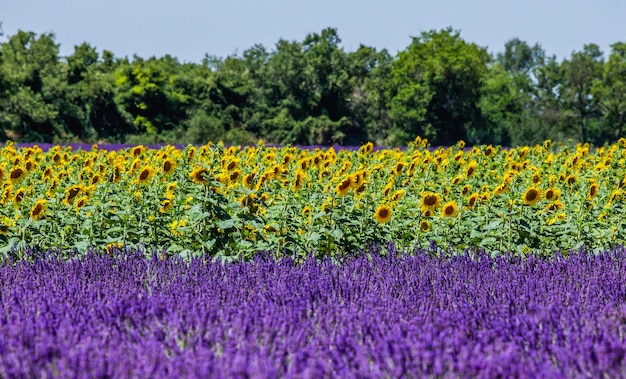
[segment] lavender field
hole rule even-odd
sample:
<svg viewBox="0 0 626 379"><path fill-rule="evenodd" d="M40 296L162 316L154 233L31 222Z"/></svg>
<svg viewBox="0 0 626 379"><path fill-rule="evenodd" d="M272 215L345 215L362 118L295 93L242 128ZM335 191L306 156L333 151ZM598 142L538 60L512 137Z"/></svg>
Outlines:
<svg viewBox="0 0 626 379"><path fill-rule="evenodd" d="M194 260L186 263L177 257L161 260L157 254L147 260L143 252L128 249L107 255L89 253L80 259L63 260L54 255L0 265L0 378L242 377L284 378L429 377L590 377L626 377L625 343L626 321L626 250L620 247L595 255L575 251L566 258L557 254L552 259L500 257L471 257L468 253L445 259L433 257L433 251L421 250L411 254L397 253L391 244L385 257L373 250L340 263L312 258L299 265L286 258L278 262L258 256L250 262L227 264Z"/></svg>

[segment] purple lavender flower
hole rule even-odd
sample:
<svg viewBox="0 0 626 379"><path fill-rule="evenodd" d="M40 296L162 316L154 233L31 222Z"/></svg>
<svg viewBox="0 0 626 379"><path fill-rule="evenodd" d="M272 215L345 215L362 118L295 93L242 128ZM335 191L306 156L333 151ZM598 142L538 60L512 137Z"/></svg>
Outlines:
<svg viewBox="0 0 626 379"><path fill-rule="evenodd" d="M222 377L297 378L428 377L626 377L626 281L625 248L618 247L598 255L576 252L547 261L533 256L523 259L463 254L441 260L428 250L409 255L398 252L381 257L373 248L340 264L329 260L308 259L302 264L258 258L233 264L195 260L145 258L145 253L123 250L112 256L91 253L65 262L52 255L31 254L33 262L5 262L0 268L0 378L42 377L152 377Z"/></svg>

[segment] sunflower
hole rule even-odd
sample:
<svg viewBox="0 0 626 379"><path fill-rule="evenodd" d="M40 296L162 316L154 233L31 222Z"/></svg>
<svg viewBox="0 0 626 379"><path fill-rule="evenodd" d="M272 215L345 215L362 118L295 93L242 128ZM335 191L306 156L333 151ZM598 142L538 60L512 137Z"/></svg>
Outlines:
<svg viewBox="0 0 626 379"><path fill-rule="evenodd" d="M461 194L465 196L466 195L468 194L471 189L470 185L466 184L462 187Z"/></svg>
<svg viewBox="0 0 626 379"><path fill-rule="evenodd" d="M440 205L441 201L441 199L438 194L431 192L426 192L425 194L424 192L421 202L421 207L423 211L428 210L433 211Z"/></svg>
<svg viewBox="0 0 626 379"><path fill-rule="evenodd" d="M557 214L552 218L548 220L547 221L547 225L552 225L557 222L560 221L564 220L568 217L567 216L565 213L561 212Z"/></svg>
<svg viewBox="0 0 626 379"><path fill-rule="evenodd" d="M493 154L494 150L494 147L490 144L485 148L484 153L485 157L488 157Z"/></svg>
<svg viewBox="0 0 626 379"><path fill-rule="evenodd" d="M238 180L238 179L242 177L242 174L240 170L236 169L234 170L228 174L228 178L231 184L232 183L236 183Z"/></svg>
<svg viewBox="0 0 626 379"><path fill-rule="evenodd" d="M255 176L256 178L256 173L250 173L246 175L245 175L243 179L243 183L246 188L250 189L253 187Z"/></svg>
<svg viewBox="0 0 626 379"><path fill-rule="evenodd" d="M53 168L49 166L42 172L42 177L43 181L47 181L48 180L52 177L54 173L54 169ZM1 183L2 179L3 174L4 173L0 172L0 181ZM1 171L1 167L0 170Z"/></svg>
<svg viewBox="0 0 626 379"><path fill-rule="evenodd" d="M393 188L393 186L394 184L393 181L389 182L383 190L383 196L388 197L390 193Z"/></svg>
<svg viewBox="0 0 626 379"><path fill-rule="evenodd" d="M546 150L550 149L551 145L552 147L552 141L550 139L543 141L543 146Z"/></svg>
<svg viewBox="0 0 626 379"><path fill-rule="evenodd" d="M139 173L137 177L136 182L138 184L146 184L150 182L155 173L155 169L153 167L149 166L145 166Z"/></svg>
<svg viewBox="0 0 626 379"><path fill-rule="evenodd" d="M572 174L565 178L565 180L568 186L571 186L577 183L578 181L576 175Z"/></svg>
<svg viewBox="0 0 626 379"><path fill-rule="evenodd" d="M297 162L297 166L302 170L307 170L310 164L310 159L301 159Z"/></svg>
<svg viewBox="0 0 626 379"><path fill-rule="evenodd" d="M66 205L72 204L78 194L84 191L84 188L80 185L76 185L68 188L67 188L63 202Z"/></svg>
<svg viewBox="0 0 626 379"><path fill-rule="evenodd" d="M390 201L395 202L397 202L404 197L405 193L405 190L403 189L399 189L392 194L390 198Z"/></svg>
<svg viewBox="0 0 626 379"><path fill-rule="evenodd" d="M463 178L461 175L458 175L452 179L451 182L454 185L458 185L462 182Z"/></svg>
<svg viewBox="0 0 626 379"><path fill-rule="evenodd" d="M293 159L293 154L289 153L288 153L283 156L281 161L283 166L287 166Z"/></svg>
<svg viewBox="0 0 626 379"><path fill-rule="evenodd" d="M474 174L476 171L477 166L477 162L473 161L471 161L467 167L465 171L466 178L471 178Z"/></svg>
<svg viewBox="0 0 626 379"><path fill-rule="evenodd" d="M303 170L299 169L296 173L295 177L293 181L293 191L295 192L299 191L302 187L306 176L305 172Z"/></svg>
<svg viewBox="0 0 626 379"><path fill-rule="evenodd" d="M420 230L424 232L426 232L430 231L431 227L429 222L426 220L422 220L420 223Z"/></svg>
<svg viewBox="0 0 626 379"><path fill-rule="evenodd" d="M264 204L267 204L270 200L271 198L269 194L265 192L261 194L260 199Z"/></svg>
<svg viewBox="0 0 626 379"><path fill-rule="evenodd" d="M325 213L326 214L328 214L332 212L333 206L332 201L326 201L328 202L324 202L321 206L321 211Z"/></svg>
<svg viewBox="0 0 626 379"><path fill-rule="evenodd" d="M607 206L609 206L614 203L622 196L623 192L619 189L613 191L610 196L608 201Z"/></svg>
<svg viewBox="0 0 626 379"><path fill-rule="evenodd" d="M467 198L467 203L468 203L467 207L471 209L473 208L478 201L479 199L479 194L475 192Z"/></svg>
<svg viewBox="0 0 626 379"><path fill-rule="evenodd" d="M183 229L187 226L187 221L183 219L184 220L175 220L171 222L168 226L169 230L171 231L174 236L179 236L183 234L184 234L184 230L180 230Z"/></svg>
<svg viewBox="0 0 626 379"><path fill-rule="evenodd" d="M541 190L535 187L529 187L525 192L522 197L523 203L529 205L534 205L541 200L542 195Z"/></svg>
<svg viewBox="0 0 626 379"><path fill-rule="evenodd" d="M90 184L92 185L96 185L104 180L100 174L95 174L91 179Z"/></svg>
<svg viewBox="0 0 626 379"><path fill-rule="evenodd" d="M240 201L240 204L243 209L243 207L247 207L249 208L254 205L257 198L257 196L255 193L251 193L247 195L242 197Z"/></svg>
<svg viewBox="0 0 626 379"><path fill-rule="evenodd" d="M238 166L239 161L237 159L233 159L228 161L224 164L224 168L227 172L231 172L235 170Z"/></svg>
<svg viewBox="0 0 626 379"><path fill-rule="evenodd" d="M169 193L168 192L165 199L161 201L161 206L159 210L162 213L167 213L173 205L174 203L174 197Z"/></svg>
<svg viewBox="0 0 626 379"><path fill-rule="evenodd" d="M369 142L367 142L367 143L361 146L360 147L358 151L359 154L361 155L365 155L369 153L373 150L373 143Z"/></svg>
<svg viewBox="0 0 626 379"><path fill-rule="evenodd" d="M36 169L36 165L35 163L32 159L28 159L25 163L25 169L30 172L30 171L34 171Z"/></svg>
<svg viewBox="0 0 626 379"><path fill-rule="evenodd" d="M142 145L139 145L132 148L131 153L131 155L135 158L139 157L141 155L145 152L146 148Z"/></svg>
<svg viewBox="0 0 626 379"><path fill-rule="evenodd" d="M142 160L138 158L134 160L131 165L130 171L133 172L137 171L142 163Z"/></svg>
<svg viewBox="0 0 626 379"><path fill-rule="evenodd" d="M538 173L534 173L532 177L532 183L535 184L539 184L541 181L541 175Z"/></svg>
<svg viewBox="0 0 626 379"><path fill-rule="evenodd" d="M505 181L504 181L494 189L493 192L494 195L499 195L504 194L507 190L508 192L508 183Z"/></svg>
<svg viewBox="0 0 626 379"><path fill-rule="evenodd" d="M485 203L489 201L490 199L490 192L489 192L486 191L481 193L480 198L481 203Z"/></svg>
<svg viewBox="0 0 626 379"><path fill-rule="evenodd" d="M21 203L23 200L26 194L26 189L22 187L15 192L14 198L14 202L17 204Z"/></svg>
<svg viewBox="0 0 626 379"><path fill-rule="evenodd" d="M309 206L305 206L302 211L302 215L305 216L310 214L312 210L313 209Z"/></svg>
<svg viewBox="0 0 626 379"><path fill-rule="evenodd" d="M200 184L207 184L208 182L209 171L205 168L201 167L195 167L190 174L190 177L193 182Z"/></svg>
<svg viewBox="0 0 626 379"><path fill-rule="evenodd" d="M122 173L124 169L122 165L118 163L114 165L113 170L109 177L109 182L115 183L119 183L121 181L122 177Z"/></svg>
<svg viewBox="0 0 626 379"><path fill-rule="evenodd" d="M88 196L80 196L82 197L78 197L74 203L75 209L77 213L79 213L81 208L85 206L86 205L88 200Z"/></svg>
<svg viewBox="0 0 626 379"><path fill-rule="evenodd" d="M545 192L544 197L547 201L553 202L558 200L560 197L561 193L559 189L554 188L550 188Z"/></svg>
<svg viewBox="0 0 626 379"><path fill-rule="evenodd" d="M82 182L86 182L86 181L91 179L92 175L92 171L91 168L87 167L85 167L81 172L79 175L79 180Z"/></svg>
<svg viewBox="0 0 626 379"><path fill-rule="evenodd" d="M175 161L170 158L166 158L163 162L161 167L163 174L170 176L175 170L177 165Z"/></svg>
<svg viewBox="0 0 626 379"><path fill-rule="evenodd" d="M554 211L561 210L564 206L564 205L560 200L556 200L548 205L546 208L549 211Z"/></svg>
<svg viewBox="0 0 626 379"><path fill-rule="evenodd" d="M406 163L402 162L397 162L395 166L391 171L392 176L393 175L400 174L406 165Z"/></svg>
<svg viewBox="0 0 626 379"><path fill-rule="evenodd" d="M359 186L363 181L365 179L365 175L363 171L357 171L357 172L350 175L352 179L353 183L353 185L355 188Z"/></svg>
<svg viewBox="0 0 626 379"><path fill-rule="evenodd" d="M458 214L458 206L456 202L452 201L447 203L443 206L442 212L442 216L445 217L456 217Z"/></svg>
<svg viewBox="0 0 626 379"><path fill-rule="evenodd" d="M335 188L335 192L340 196L346 196L353 184L353 181L351 176L346 176Z"/></svg>
<svg viewBox="0 0 626 379"><path fill-rule="evenodd" d="M20 183L26 176L26 170L20 167L15 167L10 171L9 175L9 179L11 183L15 185L16 184Z"/></svg>
<svg viewBox="0 0 626 379"><path fill-rule="evenodd" d="M12 197L13 188L12 185L8 184L10 185L4 187L3 189L1 202L5 205L9 202Z"/></svg>
<svg viewBox="0 0 626 379"><path fill-rule="evenodd" d="M55 166L61 166L63 165L65 160L64 161L63 155L62 155L58 152L57 152L52 156L52 160Z"/></svg>
<svg viewBox="0 0 626 379"><path fill-rule="evenodd" d="M167 184L166 188L166 192L169 193L171 193L173 197L174 190L175 191L176 191L178 187L178 182L174 181L176 182L171 182Z"/></svg>
<svg viewBox="0 0 626 379"><path fill-rule="evenodd" d="M380 205L376 210L374 214L374 217L377 222L381 223L385 223L389 222L391 218L392 212L390 207L386 205Z"/></svg>
<svg viewBox="0 0 626 379"><path fill-rule="evenodd" d="M599 185L596 181L592 181L589 188L588 193L588 199L593 199L598 193Z"/></svg>

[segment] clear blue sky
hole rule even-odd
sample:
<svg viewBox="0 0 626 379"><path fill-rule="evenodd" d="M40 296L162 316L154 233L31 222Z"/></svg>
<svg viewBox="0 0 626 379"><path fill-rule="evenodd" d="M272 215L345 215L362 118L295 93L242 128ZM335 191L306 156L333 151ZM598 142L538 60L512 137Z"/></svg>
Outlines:
<svg viewBox="0 0 626 379"><path fill-rule="evenodd" d="M607 57L612 43L626 40L626 1L622 0L523 0L437 0L425 1L393 0L382 1L366 0L320 0L312 1L284 0L184 0L176 1L154 0L1 0L0 5L0 20L4 34L0 39L2 43L19 29L39 33L53 32L61 46L61 56L71 55L75 46L85 41L99 50L110 50L118 57L137 55L145 58L169 54L184 62L200 62L206 54L222 57L242 52L258 42L271 50L280 38L300 41L309 33L318 32L327 27L337 28L345 50L353 51L361 44L378 48L386 48L393 54L408 47L412 36L418 36L421 32L450 26L460 31L463 39L487 47L491 53L502 52L505 41L517 37L531 44L540 43L548 55L556 55L560 60L579 50L587 43L598 43Z"/></svg>

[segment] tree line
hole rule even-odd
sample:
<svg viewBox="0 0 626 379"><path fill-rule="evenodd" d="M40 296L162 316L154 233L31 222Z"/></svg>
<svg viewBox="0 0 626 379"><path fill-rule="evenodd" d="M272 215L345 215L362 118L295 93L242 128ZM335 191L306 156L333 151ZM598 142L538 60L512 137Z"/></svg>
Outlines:
<svg viewBox="0 0 626 379"><path fill-rule="evenodd" d="M239 54L223 58L206 55L201 63L182 63L170 55L145 59L137 56L120 58L107 50L101 52L87 43L76 46L72 55L61 58L54 35L19 31L0 45L0 141L12 140L18 142L204 143L210 140L236 144L253 143L261 138L267 143L299 145L358 145L368 141L387 146L405 145L418 135L427 138L434 145L450 145L461 139L470 144L489 144L511 146L537 143L544 140L584 142L600 145L623 137L626 120L626 42L613 43L607 58L597 45L589 44L560 61L546 53L538 43L532 46L518 38L507 41L502 52L492 56L486 48L463 40L459 32L450 28L425 32L413 38L407 48L395 54L362 45L354 51L344 51L336 28L327 28L318 33L309 34L301 41L279 40L272 50L257 44Z"/></svg>

